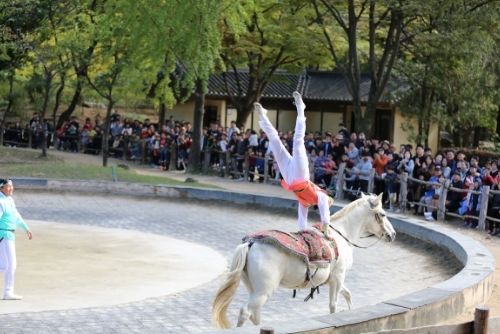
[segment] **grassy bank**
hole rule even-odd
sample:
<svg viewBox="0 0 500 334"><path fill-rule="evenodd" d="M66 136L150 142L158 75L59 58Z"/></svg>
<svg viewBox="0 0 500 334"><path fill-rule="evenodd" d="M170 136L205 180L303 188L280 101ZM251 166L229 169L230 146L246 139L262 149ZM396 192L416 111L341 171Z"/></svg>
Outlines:
<svg viewBox="0 0 500 334"><path fill-rule="evenodd" d="M47 158L40 158L40 151L21 149L4 148L0 146L0 177L32 177L52 179L71 179L88 180L113 181L113 170L112 166L104 167L94 164L71 161L49 154ZM116 175L118 181L143 183L149 184L178 185L187 185L186 183L162 176L143 175L139 174L134 170L115 167ZM214 187L208 185L196 182L191 182L188 186L201 187Z"/></svg>

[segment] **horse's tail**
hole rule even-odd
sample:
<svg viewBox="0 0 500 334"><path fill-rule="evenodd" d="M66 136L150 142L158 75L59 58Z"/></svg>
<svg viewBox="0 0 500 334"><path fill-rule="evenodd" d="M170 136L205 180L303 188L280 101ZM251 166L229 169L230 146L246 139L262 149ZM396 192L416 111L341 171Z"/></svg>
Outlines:
<svg viewBox="0 0 500 334"><path fill-rule="evenodd" d="M225 282L223 284L219 289L214 299L212 306L212 318L215 325L220 328L229 328L230 324L227 318L226 312L232 300L240 281L243 270L245 267L248 253L250 246L248 242L245 242L237 247L233 257L231 266Z"/></svg>

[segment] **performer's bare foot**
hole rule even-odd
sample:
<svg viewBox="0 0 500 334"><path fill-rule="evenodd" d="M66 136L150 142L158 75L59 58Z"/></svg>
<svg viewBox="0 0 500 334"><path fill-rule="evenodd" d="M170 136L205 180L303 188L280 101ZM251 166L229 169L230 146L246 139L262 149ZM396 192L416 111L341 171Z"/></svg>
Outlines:
<svg viewBox="0 0 500 334"><path fill-rule="evenodd" d="M296 91L292 93L295 101L295 104L297 108L299 115L302 113L301 117L302 115L303 117L303 113L306 107L302 99L301 94Z"/></svg>
<svg viewBox="0 0 500 334"><path fill-rule="evenodd" d="M260 117L268 116L267 115L267 110L263 108L261 104L259 103L254 103L254 107L255 111L257 111L258 112Z"/></svg>

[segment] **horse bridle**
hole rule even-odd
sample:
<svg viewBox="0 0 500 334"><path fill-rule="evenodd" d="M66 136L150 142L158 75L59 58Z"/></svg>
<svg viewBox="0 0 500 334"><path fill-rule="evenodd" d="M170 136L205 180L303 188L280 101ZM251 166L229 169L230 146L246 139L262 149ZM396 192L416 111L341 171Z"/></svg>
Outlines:
<svg viewBox="0 0 500 334"><path fill-rule="evenodd" d="M376 238L378 239L373 243L371 245L365 246L361 246L351 241L338 230L335 228L330 224L329 223L329 227L333 229L335 231L344 239L351 245L357 248L365 249L373 246L380 241L380 238ZM377 214L376 212L375 217L376 221L382 226L383 226L383 219L378 212ZM368 238L373 236L376 234L371 234L369 235L361 238Z"/></svg>

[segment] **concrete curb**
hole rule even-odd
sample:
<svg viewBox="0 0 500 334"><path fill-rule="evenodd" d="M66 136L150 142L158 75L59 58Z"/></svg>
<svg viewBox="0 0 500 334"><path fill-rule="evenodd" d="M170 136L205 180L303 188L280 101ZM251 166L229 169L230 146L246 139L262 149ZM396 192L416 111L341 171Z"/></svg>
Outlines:
<svg viewBox="0 0 500 334"><path fill-rule="evenodd" d="M275 328L276 333L358 333L378 331L388 329L417 327L435 324L459 315L479 304L485 303L491 295L493 287L493 277L495 262L491 254L481 243L439 225L431 223L423 223L416 219L395 214L389 216L396 230L415 238L438 245L450 251L464 266L460 272L448 280L422 290L374 305L358 308L354 310L312 318L306 321L296 321L292 320L278 321L266 325ZM64 192L93 193L106 193L119 195L190 199L209 201L227 201L240 204L252 204L275 208L296 208L296 200L269 196L246 194L220 190L185 187L172 187L160 185L145 185L133 183L67 180L48 180L32 178L15 178L15 184L18 189ZM251 326L224 331L224 333L257 333L256 327Z"/></svg>

